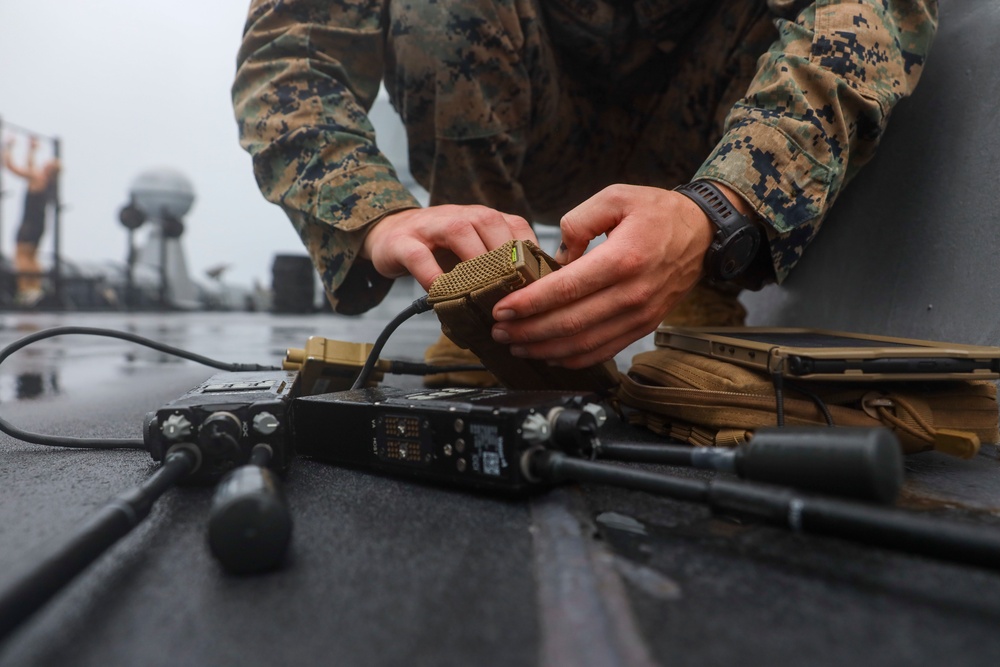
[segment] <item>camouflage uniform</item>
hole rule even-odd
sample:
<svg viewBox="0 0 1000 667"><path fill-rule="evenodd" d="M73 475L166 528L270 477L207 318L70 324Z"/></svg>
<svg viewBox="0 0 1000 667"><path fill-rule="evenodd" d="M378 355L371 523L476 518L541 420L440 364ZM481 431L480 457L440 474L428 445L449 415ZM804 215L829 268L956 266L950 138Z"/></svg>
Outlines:
<svg viewBox="0 0 1000 667"><path fill-rule="evenodd" d="M265 196L285 209L308 249L338 312L362 312L378 303L392 284L356 255L367 229L387 214L418 206L379 151L367 115L382 78L408 132L411 171L431 193L431 204L483 204L539 222L551 222L607 184L625 183L672 187L697 177L722 181L745 198L767 224L774 278L781 281L796 262L844 185L873 154L894 103L911 93L920 75L937 22L937 0L460 0L253 0L232 91L243 145L252 154L256 176Z"/></svg>

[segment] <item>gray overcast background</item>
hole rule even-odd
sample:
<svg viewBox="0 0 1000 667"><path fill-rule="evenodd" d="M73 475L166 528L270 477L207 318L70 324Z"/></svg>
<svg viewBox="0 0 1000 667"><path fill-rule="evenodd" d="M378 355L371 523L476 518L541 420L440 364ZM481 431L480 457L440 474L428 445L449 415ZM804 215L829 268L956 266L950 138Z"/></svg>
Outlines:
<svg viewBox="0 0 1000 667"><path fill-rule="evenodd" d="M62 139L64 169L62 192L64 202L62 256L75 260L125 260L126 233L116 216L137 173L162 165L179 170L192 181L197 195L182 240L192 278L205 282L204 269L223 263L231 265L224 282L249 286L254 279L269 287L271 261L276 252L304 253L297 236L281 210L265 201L255 185L249 156L239 147L229 92L249 0L89 0L0 0L0 118ZM22 181L5 171L0 248L7 257L12 255L14 236L21 215ZM42 257L50 256L52 232L42 240Z"/></svg>

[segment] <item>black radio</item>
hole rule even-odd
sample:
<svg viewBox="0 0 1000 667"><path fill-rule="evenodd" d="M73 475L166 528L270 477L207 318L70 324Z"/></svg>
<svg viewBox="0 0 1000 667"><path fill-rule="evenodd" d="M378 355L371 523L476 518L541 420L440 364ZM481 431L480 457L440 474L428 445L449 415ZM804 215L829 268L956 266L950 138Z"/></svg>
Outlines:
<svg viewBox="0 0 1000 667"><path fill-rule="evenodd" d="M548 445L550 440L558 440L560 447L588 452L596 438L596 429L605 416L593 393L455 388L439 390L409 390L387 387L377 387L297 398L292 407L297 453L320 461L363 468L461 486L519 494L542 484L523 463L528 450Z"/></svg>
<svg viewBox="0 0 1000 667"><path fill-rule="evenodd" d="M229 471L250 461L251 453L255 446L262 445L270 449L269 467L280 472L286 468L293 454L291 431L288 421L289 407L296 390L297 373L293 371L262 371L258 372L231 372L214 375L201 385L147 415L143 431L145 444L155 461L162 461L169 452L176 449L188 449L196 455L197 469L183 482L196 484L216 481Z"/></svg>

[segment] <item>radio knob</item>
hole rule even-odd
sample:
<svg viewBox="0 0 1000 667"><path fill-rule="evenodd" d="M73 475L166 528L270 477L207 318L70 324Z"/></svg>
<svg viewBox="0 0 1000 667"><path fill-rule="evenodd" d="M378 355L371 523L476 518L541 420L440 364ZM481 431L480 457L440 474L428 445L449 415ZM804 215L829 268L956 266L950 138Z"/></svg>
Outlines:
<svg viewBox="0 0 1000 667"><path fill-rule="evenodd" d="M596 420L598 428L602 427L607 422L607 412L602 405L595 403L588 403L583 406L582 410L591 414Z"/></svg>
<svg viewBox="0 0 1000 667"><path fill-rule="evenodd" d="M186 417L180 414L173 414L166 418L162 425L161 430L165 438L169 440L177 440L191 435L191 430L192 424Z"/></svg>
<svg viewBox="0 0 1000 667"><path fill-rule="evenodd" d="M279 419L271 413L266 411L259 413L253 417L252 424L254 431L262 435L271 435L277 430L280 425Z"/></svg>
<svg viewBox="0 0 1000 667"><path fill-rule="evenodd" d="M549 439L551 435L551 426L548 419L539 414L535 413L528 416L521 425L522 436L525 441L537 444L545 441Z"/></svg>

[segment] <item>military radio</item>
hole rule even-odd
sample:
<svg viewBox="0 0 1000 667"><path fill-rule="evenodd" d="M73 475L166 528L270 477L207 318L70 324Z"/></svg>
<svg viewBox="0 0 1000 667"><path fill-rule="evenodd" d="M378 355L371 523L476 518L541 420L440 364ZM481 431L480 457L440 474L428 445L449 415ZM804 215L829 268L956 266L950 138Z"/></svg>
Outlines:
<svg viewBox="0 0 1000 667"><path fill-rule="evenodd" d="M264 446L271 451L269 467L283 472L293 454L290 425L288 421L290 403L296 392L297 373L290 371L255 371L216 374L202 384L147 415L143 430L144 442L154 461L162 461L171 450L184 449L192 451L200 465L184 481L191 484L215 482L232 469L249 462L254 446Z"/></svg>
<svg viewBox="0 0 1000 667"><path fill-rule="evenodd" d="M368 469L432 482L517 495L544 486L526 465L526 455L535 449L554 446L573 454L590 456L597 441L597 430L606 415L593 393L457 388L437 390L410 390L388 387L374 387L299 398L293 402L292 416L298 454L323 462Z"/></svg>

